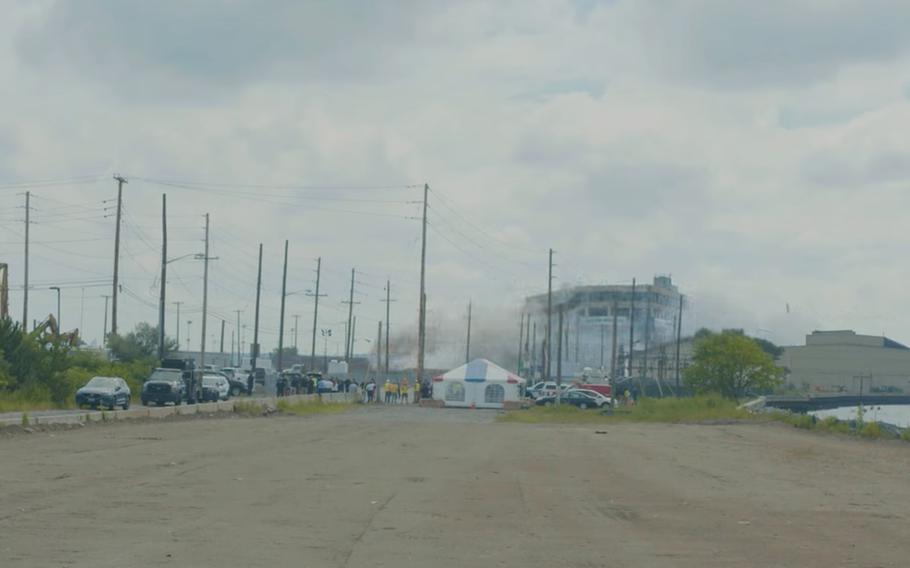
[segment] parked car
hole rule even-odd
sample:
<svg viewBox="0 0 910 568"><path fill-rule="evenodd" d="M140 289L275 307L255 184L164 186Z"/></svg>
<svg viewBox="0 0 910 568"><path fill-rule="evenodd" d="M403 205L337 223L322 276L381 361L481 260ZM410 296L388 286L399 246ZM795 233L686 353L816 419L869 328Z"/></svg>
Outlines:
<svg viewBox="0 0 910 568"><path fill-rule="evenodd" d="M78 407L88 406L94 409L102 406L114 411L115 406L121 406L125 410L129 408L131 396L130 388L123 378L95 376L75 392L75 402Z"/></svg>
<svg viewBox="0 0 910 568"><path fill-rule="evenodd" d="M583 388L578 388L572 389L568 392L576 392L585 394L593 398L598 402L597 406L600 407L612 405L612 398L604 395L602 391L590 389L586 386Z"/></svg>
<svg viewBox="0 0 910 568"><path fill-rule="evenodd" d="M160 368L167 369L176 369L182 372L182 379L185 385L185 399L188 404L194 404L201 399L202 394L201 381L201 371L197 370L195 360L191 359L163 359Z"/></svg>
<svg viewBox="0 0 910 568"><path fill-rule="evenodd" d="M223 375L214 373L204 374L202 381L202 401L211 401L228 400L230 396L230 385L228 379Z"/></svg>
<svg viewBox="0 0 910 568"><path fill-rule="evenodd" d="M141 393L141 401L143 405L148 406L153 404L161 406L167 403L178 405L186 398L186 383L183 376L185 372L178 369L164 368L157 368L153 372L143 385Z"/></svg>
<svg viewBox="0 0 910 568"><path fill-rule="evenodd" d="M558 389L556 381L548 381L546 382L538 382L532 387L528 391L529 396L535 399L543 397L545 398L555 396ZM562 392L565 392L572 387L567 383L562 383L561 388Z"/></svg>
<svg viewBox="0 0 910 568"><path fill-rule="evenodd" d="M246 392L248 387L247 378L247 374L240 369L231 367L221 368L220 373L224 375L229 381L230 391L231 396L238 396L242 393Z"/></svg>
<svg viewBox="0 0 910 568"><path fill-rule="evenodd" d="M563 393L560 398L560 403L573 405L582 409L593 408L600 408L609 403L603 396L598 393L591 394L583 392L580 390L571 389ZM537 399L534 404L544 406L553 406L556 402L556 395L544 396Z"/></svg>

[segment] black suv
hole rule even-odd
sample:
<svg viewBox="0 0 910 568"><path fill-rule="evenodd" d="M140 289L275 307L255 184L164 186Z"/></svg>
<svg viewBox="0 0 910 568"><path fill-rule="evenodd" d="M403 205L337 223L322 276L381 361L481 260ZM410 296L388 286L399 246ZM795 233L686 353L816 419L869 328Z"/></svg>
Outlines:
<svg viewBox="0 0 910 568"><path fill-rule="evenodd" d="M164 359L161 363L161 368L166 369L172 369L181 371L182 377L185 387L185 399L188 404L194 404L202 400L202 390L201 371L196 371L196 362L192 359Z"/></svg>
<svg viewBox="0 0 910 568"><path fill-rule="evenodd" d="M179 406L186 396L186 387L183 377L183 371L177 369L163 368L157 368L143 385L141 393L141 403L147 406L153 404L161 406L169 402Z"/></svg>

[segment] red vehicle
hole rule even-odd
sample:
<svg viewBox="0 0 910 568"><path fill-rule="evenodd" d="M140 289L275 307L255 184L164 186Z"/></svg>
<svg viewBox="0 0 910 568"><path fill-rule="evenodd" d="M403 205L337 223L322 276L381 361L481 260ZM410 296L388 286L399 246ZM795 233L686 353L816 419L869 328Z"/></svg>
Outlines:
<svg viewBox="0 0 910 568"><path fill-rule="evenodd" d="M607 384L579 384L581 385L576 385L572 388L591 390L599 393L604 396L612 399L612 389L611 385Z"/></svg>

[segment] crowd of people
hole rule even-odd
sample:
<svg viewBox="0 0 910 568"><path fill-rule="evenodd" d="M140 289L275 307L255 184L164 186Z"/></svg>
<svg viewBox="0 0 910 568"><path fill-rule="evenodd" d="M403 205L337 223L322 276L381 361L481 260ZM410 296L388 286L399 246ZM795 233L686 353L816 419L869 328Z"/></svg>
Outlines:
<svg viewBox="0 0 910 568"><path fill-rule="evenodd" d="M301 394L360 393L363 403L406 404L412 402L418 402L421 397L427 398L431 396L429 384L420 385L416 383L412 384L406 377L396 381L388 379L379 384L374 377L367 381L361 382L348 378L342 379L337 379L316 374L306 374L290 373L281 375L278 380L277 388L278 396L285 396L293 394Z"/></svg>

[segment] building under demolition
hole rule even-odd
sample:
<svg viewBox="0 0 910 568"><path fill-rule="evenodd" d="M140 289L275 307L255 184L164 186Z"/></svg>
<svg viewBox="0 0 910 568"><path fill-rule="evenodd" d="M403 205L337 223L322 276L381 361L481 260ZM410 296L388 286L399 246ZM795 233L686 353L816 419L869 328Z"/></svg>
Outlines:
<svg viewBox="0 0 910 568"><path fill-rule="evenodd" d="M541 377L546 373L547 357L551 358L551 376L556 376L557 340L562 342L562 369L564 377L579 376L585 367L601 369L616 376L629 376L638 371L641 361L634 361L640 357L649 361L653 359L651 350L676 338L676 324L682 305L682 297L669 276L655 276L652 284L604 285L578 286L552 292L552 345L546 349L547 293L526 298L526 312L528 316L522 350L522 374L531 377ZM559 337L558 313L561 307L563 311L563 335ZM632 332L633 353L632 370L629 365L630 339L630 328Z"/></svg>

